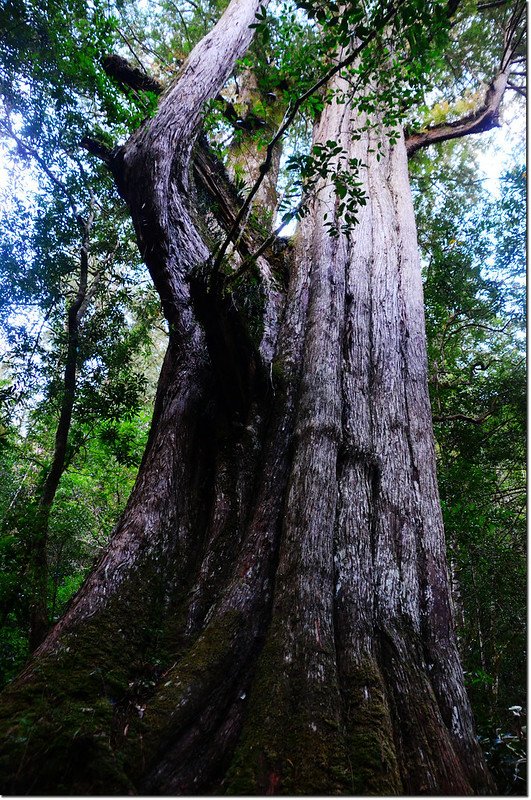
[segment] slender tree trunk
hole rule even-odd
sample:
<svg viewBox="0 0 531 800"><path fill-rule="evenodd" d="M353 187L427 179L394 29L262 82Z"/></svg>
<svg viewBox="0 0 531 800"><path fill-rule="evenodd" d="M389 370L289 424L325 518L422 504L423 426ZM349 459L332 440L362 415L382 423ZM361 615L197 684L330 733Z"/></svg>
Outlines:
<svg viewBox="0 0 531 800"><path fill-rule="evenodd" d="M68 309L67 320L67 349L63 379L60 413L55 436L54 450L50 467L44 481L36 512L31 538L30 561L30 574L31 594L29 644L30 651L34 650L43 640L49 627L48 602L48 540L50 516L60 480L65 468L68 442L76 391L76 374L78 366L79 334L80 325L85 311L88 285L88 259L89 237L93 217L79 222L82 232L79 281L76 297Z"/></svg>
<svg viewBox="0 0 531 800"><path fill-rule="evenodd" d="M321 185L297 236L286 291L273 290L267 263L261 261L265 299L258 314L263 328L260 342L246 331L236 304L209 290L201 276L209 253L194 224L188 166L201 103L216 94L251 38L249 27L260 2L233 0L213 32L193 51L175 87L163 98L158 115L134 136L115 160L114 171L135 223L139 241L170 323L170 342L160 378L149 440L134 490L105 555L18 680L3 694L0 723L4 746L0 760L5 792L85 794L466 794L489 792L492 787L476 743L453 631L428 396L421 279L404 141L391 148L384 132L373 129L354 143L351 133L359 124L349 105L327 104L314 130L315 143L333 139L366 164L364 180L368 201L353 232L330 238L323 214L337 220L337 200L330 186ZM376 159L373 139L383 133L383 158Z"/></svg>

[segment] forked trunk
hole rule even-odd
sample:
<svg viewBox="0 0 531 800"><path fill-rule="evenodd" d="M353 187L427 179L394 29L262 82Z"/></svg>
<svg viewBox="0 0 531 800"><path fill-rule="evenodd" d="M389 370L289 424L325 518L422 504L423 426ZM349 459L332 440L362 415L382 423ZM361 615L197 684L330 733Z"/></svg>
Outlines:
<svg viewBox="0 0 531 800"><path fill-rule="evenodd" d="M245 336L234 306L207 292L195 276L191 288L186 276L209 256L191 218L187 171L191 130L186 67L180 82L163 101L159 115L123 150L118 185L130 204L140 242L171 325L170 344L160 379L150 439L134 491L106 554L23 674L4 695L1 727L5 741L1 758L4 791L20 793L277 794L473 794L492 789L475 739L453 632L427 387L421 277L404 142L391 146L384 134L381 160L375 157L375 129L352 142L353 128L359 126L348 105L326 105L313 135L316 143L333 139L366 164L362 174L368 200L353 231L331 238L324 217L337 221L337 200L330 186L321 186L298 233L285 297L264 276L265 318L261 347ZM235 59L246 45L231 21L228 27ZM185 117L169 124L172 105L184 105ZM209 49L197 70L208 69ZM220 90L213 81L208 96Z"/></svg>

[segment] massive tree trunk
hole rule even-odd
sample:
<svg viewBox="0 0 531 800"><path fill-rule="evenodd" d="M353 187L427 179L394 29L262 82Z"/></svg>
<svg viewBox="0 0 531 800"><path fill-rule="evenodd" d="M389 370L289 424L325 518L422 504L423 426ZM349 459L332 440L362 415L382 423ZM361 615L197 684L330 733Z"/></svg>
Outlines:
<svg viewBox="0 0 531 800"><path fill-rule="evenodd" d="M249 41L259 0L233 0L215 29L191 54L178 82L162 100L159 112L116 154L113 167L121 193L129 204L140 244L170 325L170 342L159 383L151 433L136 485L106 554L2 702L2 789L14 793L283 794L467 794L488 792L491 787L475 738L453 631L428 396L421 278L403 138L392 147L383 134L383 156L377 161L373 138L384 133L373 128L354 143L351 129L360 126L349 105L327 104L314 130L315 143L335 140L367 165L362 175L368 200L353 231L331 238L323 216L337 217L337 200L329 186L321 186L297 235L285 291L273 279L274 265L261 258L262 293L247 316L207 279L209 251L193 217L189 166L202 103L217 93Z"/></svg>

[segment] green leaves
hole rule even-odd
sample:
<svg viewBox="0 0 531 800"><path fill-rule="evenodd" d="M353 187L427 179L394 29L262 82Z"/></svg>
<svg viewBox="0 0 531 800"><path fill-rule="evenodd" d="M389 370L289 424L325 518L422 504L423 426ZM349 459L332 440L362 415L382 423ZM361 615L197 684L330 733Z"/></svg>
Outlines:
<svg viewBox="0 0 531 800"><path fill-rule="evenodd" d="M316 193L323 190L326 185L333 184L337 201L333 217L325 213L324 223L331 237L337 238L341 232L348 233L357 222L359 207L366 204L366 196L363 187L363 181L359 180L360 170L365 167L359 159L348 157L342 146L331 139L322 144L314 145L309 155L293 155L288 158L286 166L287 170L293 172L296 176L285 193L282 209L286 221L294 216L298 218L305 216L308 201ZM302 198L295 212L285 206L296 198Z"/></svg>
<svg viewBox="0 0 531 800"><path fill-rule="evenodd" d="M257 11L255 16L256 22L251 24L249 27L256 30L257 33L261 33L262 36L267 35L267 29L269 18L267 9L265 6L261 5Z"/></svg>
<svg viewBox="0 0 531 800"><path fill-rule="evenodd" d="M439 483L458 611L457 621L468 686L477 723L486 745L505 720L505 709L525 697L526 676L520 654L525 650L525 473L526 383L521 300L518 294L518 275L523 276L524 226L523 167L517 166L502 176L500 200L492 197L478 174L470 147L455 143L431 156L427 154L411 163L421 251L425 261L425 297L430 369L430 389L437 442Z"/></svg>

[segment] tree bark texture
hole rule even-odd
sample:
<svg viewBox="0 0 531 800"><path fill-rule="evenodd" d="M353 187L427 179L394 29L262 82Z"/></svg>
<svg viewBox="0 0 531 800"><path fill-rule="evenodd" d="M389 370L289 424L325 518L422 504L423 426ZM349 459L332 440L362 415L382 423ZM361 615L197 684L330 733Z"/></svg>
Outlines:
<svg viewBox="0 0 531 800"><path fill-rule="evenodd" d="M252 186L259 177L264 156L264 147L260 145L260 140L269 141L274 135L283 118L285 111L285 104L272 93L265 95L261 92L255 74L248 68L242 76L236 100L236 107L232 106L232 115L236 117L233 124L242 131L249 131L251 136L240 135L236 132L229 150L228 164L231 177L242 177ZM254 206L262 209L263 222L267 227L272 228L279 198L277 188L282 150L282 141L273 150L271 164L254 199ZM254 113L253 107L259 102L263 110L259 116ZM237 118L236 110L241 111L241 119ZM260 131L260 137L253 135L254 131Z"/></svg>
<svg viewBox="0 0 531 800"><path fill-rule="evenodd" d="M229 302L195 277L210 255L193 217L194 190L187 174L202 103L217 93L251 38L249 27L260 2L233 0L215 29L192 53L177 84L163 97L158 115L128 141L113 165L118 184L130 207L140 245L170 322L170 341L160 379L149 441L134 490L105 555L17 681L3 695L0 726L3 742L0 768L3 792L87 794L469 794L489 792L492 787L476 742L453 630L429 405L421 278L404 140L391 147L384 134L383 158L375 157L376 127L353 142L352 131L360 126L349 105L327 104L314 130L314 142L339 141L352 157L361 158L367 202L353 231L330 238L323 215L336 219L338 200L324 181L298 231L294 250L286 259L290 278L284 288L274 279L274 266L262 258L261 334L247 334L236 296Z"/></svg>

